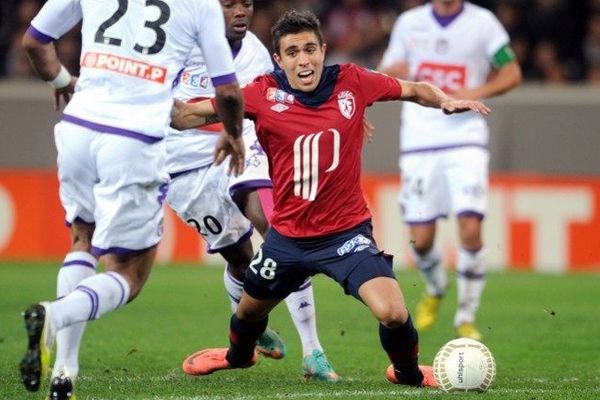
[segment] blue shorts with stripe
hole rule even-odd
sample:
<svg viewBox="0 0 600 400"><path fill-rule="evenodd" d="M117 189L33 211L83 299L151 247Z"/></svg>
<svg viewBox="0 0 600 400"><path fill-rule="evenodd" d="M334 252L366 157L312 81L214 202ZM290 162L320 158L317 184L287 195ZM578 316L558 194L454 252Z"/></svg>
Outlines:
<svg viewBox="0 0 600 400"><path fill-rule="evenodd" d="M260 300L283 298L298 288L308 277L319 273L323 273L334 279L343 287L345 292L359 299L358 290L362 284L376 277L386 277L395 278L392 266L392 256L378 249L372 234L372 221L368 220L350 229L330 235L306 239L291 238L282 235L271 227L264 242L245 273L244 290L251 296Z"/></svg>

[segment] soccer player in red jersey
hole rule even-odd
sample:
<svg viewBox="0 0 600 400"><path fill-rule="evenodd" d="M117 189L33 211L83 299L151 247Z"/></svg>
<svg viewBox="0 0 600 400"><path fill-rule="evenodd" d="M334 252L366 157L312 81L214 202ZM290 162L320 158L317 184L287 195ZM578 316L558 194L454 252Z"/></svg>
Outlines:
<svg viewBox="0 0 600 400"><path fill-rule="evenodd" d="M376 101L405 100L436 108L448 114L472 110L486 115L490 110L478 101L452 99L430 84L407 82L349 64L324 66L325 49L319 23L312 13L292 10L284 14L272 29L275 61L282 69L260 77L243 89L246 117L254 120L258 138L268 157L273 186L274 208L269 233L246 273L243 296L236 313L231 318L228 349L206 349L190 355L184 362L186 369L203 376L221 369L249 367L256 362L255 341L266 327L269 312L307 277L322 272L338 282L346 292L365 304L379 321L380 340L392 363L385 372L389 382L418 386L436 386L431 367L418 366L418 338L392 268L392 257L379 250L372 235L371 216L360 187L361 152L363 141L363 118L365 109ZM176 104L172 125L179 129L200 125L214 119L215 103Z"/></svg>

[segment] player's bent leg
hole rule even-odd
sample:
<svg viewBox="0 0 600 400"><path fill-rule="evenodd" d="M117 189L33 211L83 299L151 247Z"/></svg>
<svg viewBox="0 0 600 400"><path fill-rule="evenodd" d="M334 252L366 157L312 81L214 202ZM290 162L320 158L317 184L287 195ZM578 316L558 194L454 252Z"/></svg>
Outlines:
<svg viewBox="0 0 600 400"><path fill-rule="evenodd" d="M380 322L379 331L380 341L390 360L394 379L390 380L388 371L386 376L390 382L414 386L423 386L428 383L422 369L429 370L418 366L418 335L406 307L400 287L395 279L383 276L368 280L360 286L358 293L363 301Z"/></svg>
<svg viewBox="0 0 600 400"><path fill-rule="evenodd" d="M50 355L54 340L55 330L52 324L48 303L39 303L30 306L23 314L28 341L27 349L20 363L20 367L21 380L26 389L30 391L37 391L48 370Z"/></svg>

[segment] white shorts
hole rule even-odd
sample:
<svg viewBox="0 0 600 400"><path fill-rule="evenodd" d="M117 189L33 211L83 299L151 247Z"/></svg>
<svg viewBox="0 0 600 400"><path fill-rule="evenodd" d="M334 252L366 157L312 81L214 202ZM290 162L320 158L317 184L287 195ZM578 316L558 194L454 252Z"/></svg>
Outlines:
<svg viewBox="0 0 600 400"><path fill-rule="evenodd" d="M252 226L249 220L245 218L230 196L229 191L230 178L226 173L228 166L228 159L219 166L212 165L187 172L176 177L171 180L167 197L167 202L183 221L198 231L208 243L208 253L214 253L250 237L252 233Z"/></svg>
<svg viewBox="0 0 600 400"><path fill-rule="evenodd" d="M245 167L243 173L236 177L231 177L228 190L231 195L238 189L246 189L272 187L272 183L269 174L269 166L266 154L259 143L254 130L254 125L251 125L251 129L244 129L244 133L243 138L245 146Z"/></svg>
<svg viewBox="0 0 600 400"><path fill-rule="evenodd" d="M58 153L57 163L60 186L60 199L65 210L67 223L71 224L77 219L84 222L96 224L92 240L92 252L97 256L109 253L123 253L150 248L160 241L163 228L163 204L168 188L168 177L165 171L165 154L162 141L152 144L119 135L102 133L77 125L62 121L55 126L55 141Z"/></svg>
<svg viewBox="0 0 600 400"><path fill-rule="evenodd" d="M446 217L452 212L457 215L472 214L484 217L487 208L488 186L488 175L489 153L486 149L478 147L464 147L459 148L402 155L400 163L402 179L402 185L400 195L400 204L405 222L411 224L432 222L441 217Z"/></svg>

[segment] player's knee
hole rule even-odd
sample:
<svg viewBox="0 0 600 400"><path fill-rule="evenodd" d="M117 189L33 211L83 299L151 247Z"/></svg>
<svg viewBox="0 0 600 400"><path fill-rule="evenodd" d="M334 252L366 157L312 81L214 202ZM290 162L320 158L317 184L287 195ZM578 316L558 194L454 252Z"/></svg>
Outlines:
<svg viewBox="0 0 600 400"><path fill-rule="evenodd" d="M424 238L422 239L416 239L412 241L412 247L414 251L418 256L423 257L425 256L432 250L434 243L433 239Z"/></svg>
<svg viewBox="0 0 600 400"><path fill-rule="evenodd" d="M390 304L390 305L385 308L380 310L376 315L381 324L388 328L395 328L404 325L404 324L408 318L408 312L405 307L400 307L394 306Z"/></svg>

